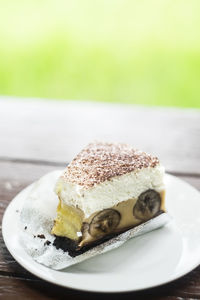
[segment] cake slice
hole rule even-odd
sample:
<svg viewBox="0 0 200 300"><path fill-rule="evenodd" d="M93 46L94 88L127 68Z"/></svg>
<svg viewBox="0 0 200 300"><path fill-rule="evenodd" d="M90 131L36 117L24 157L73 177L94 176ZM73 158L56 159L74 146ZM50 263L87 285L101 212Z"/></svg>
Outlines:
<svg viewBox="0 0 200 300"><path fill-rule="evenodd" d="M56 190L59 200L59 204L57 210L57 216L52 229L52 232L56 237L54 244L57 248L61 248L68 251L74 255L80 253L92 246L102 242L116 235L151 219L165 211L165 189L163 181L164 173L164 168L159 162L158 158L141 151L135 149L128 145L124 144L102 143L99 142L90 144L79 153L66 168L56 185Z"/></svg>

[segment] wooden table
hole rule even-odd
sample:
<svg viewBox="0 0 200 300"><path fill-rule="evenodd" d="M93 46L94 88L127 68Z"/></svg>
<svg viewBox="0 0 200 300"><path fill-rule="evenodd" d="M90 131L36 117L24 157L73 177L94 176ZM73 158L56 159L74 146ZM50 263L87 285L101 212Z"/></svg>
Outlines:
<svg viewBox="0 0 200 300"><path fill-rule="evenodd" d="M44 174L52 170L64 167L83 146L94 139L103 140L127 142L137 147L155 154L159 156L169 173L173 174L188 182L200 190L200 111L190 109L150 108L86 102L62 101L51 101L28 99L15 99L0 97L0 219L6 207L12 199L19 191ZM11 256L5 246L0 235L0 299L63 299L102 299L100 294L89 293L57 287L35 277L19 265ZM167 285L135 293L118 294L114 295L106 294L103 297L109 299L113 297L120 299L200 299L200 266L188 275Z"/></svg>

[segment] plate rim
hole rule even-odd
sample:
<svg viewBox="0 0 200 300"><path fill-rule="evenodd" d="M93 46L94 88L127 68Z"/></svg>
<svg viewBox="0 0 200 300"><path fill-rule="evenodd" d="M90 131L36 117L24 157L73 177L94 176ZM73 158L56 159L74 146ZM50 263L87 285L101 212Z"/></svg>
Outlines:
<svg viewBox="0 0 200 300"><path fill-rule="evenodd" d="M175 274L169 278L169 280L162 281L157 283L148 285L145 287L141 287L130 289L126 288L125 290L103 290L95 288L96 289L91 289L76 287L72 285L67 283L67 285L62 282L55 282L52 278L52 280L48 277L41 275L40 267L37 272L37 270L33 270L29 262L25 263L23 259L21 259L20 255L16 255L13 248L9 247L9 243L7 239L5 223L6 225L7 218L11 217L9 213L16 200L26 191L31 188L34 182L29 185L19 192L9 203L4 212L2 220L2 237L7 249L12 256L20 265L31 273L39 278L48 282L52 284L66 288L71 288L69 289L75 290L92 293L110 293L108 294L117 293L122 293L142 291L152 288L158 287L171 282L182 277L190 272L200 265L200 255L199 260L192 264L182 272ZM173 175L166 173L165 176L179 181L183 183L192 189L200 195L200 192L194 187L187 182ZM46 269L51 272L62 272L62 270L54 270L38 263L33 260L33 264L39 264L42 268ZM25 250L21 247L24 252Z"/></svg>

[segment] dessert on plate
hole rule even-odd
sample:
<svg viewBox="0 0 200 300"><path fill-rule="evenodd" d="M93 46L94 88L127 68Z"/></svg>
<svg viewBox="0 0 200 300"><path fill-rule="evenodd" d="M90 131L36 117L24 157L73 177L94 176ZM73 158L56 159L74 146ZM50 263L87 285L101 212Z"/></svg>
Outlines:
<svg viewBox="0 0 200 300"><path fill-rule="evenodd" d="M163 180L164 176L164 168L160 163L158 158L141 151L137 150L126 144L94 142L88 145L72 160L58 180L56 186L56 192L59 199L59 203L57 209L57 215L51 232L56 236L54 243L55 246L69 252L73 256L80 254L88 249L153 218L164 212L165 212L165 189Z"/></svg>

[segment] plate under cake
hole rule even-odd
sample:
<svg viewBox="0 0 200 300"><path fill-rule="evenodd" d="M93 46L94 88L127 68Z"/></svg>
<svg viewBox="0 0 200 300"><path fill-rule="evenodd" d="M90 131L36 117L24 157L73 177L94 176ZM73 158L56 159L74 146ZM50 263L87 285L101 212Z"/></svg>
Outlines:
<svg viewBox="0 0 200 300"><path fill-rule="evenodd" d="M158 158L141 151L137 150L126 144L96 142L88 145L77 155L67 167L64 172L60 177L56 185L56 192L59 199L59 203L57 209L57 215L51 232L56 236L54 243L55 246L69 252L73 256L77 255L98 244L114 236L149 220L155 217L165 211L165 197L164 174L164 168L160 163Z"/></svg>

